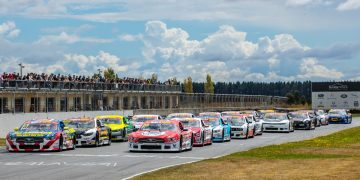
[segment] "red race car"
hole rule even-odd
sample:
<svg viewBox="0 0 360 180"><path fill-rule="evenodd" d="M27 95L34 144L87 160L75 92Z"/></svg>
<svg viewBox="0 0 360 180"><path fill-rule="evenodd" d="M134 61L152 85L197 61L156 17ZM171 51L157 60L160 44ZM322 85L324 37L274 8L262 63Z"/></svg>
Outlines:
<svg viewBox="0 0 360 180"><path fill-rule="evenodd" d="M181 121L185 128L187 128L193 132L193 145L204 146L202 145L212 144L212 128L204 123L201 119L202 118L177 118L172 120L177 120Z"/></svg>
<svg viewBox="0 0 360 180"><path fill-rule="evenodd" d="M132 153L132 151L169 151L180 152L184 150L191 150L193 145L193 132L185 128L181 122L176 120L172 121L164 120L157 120L155 121L146 121L138 131L134 132L129 135L129 149Z"/></svg>

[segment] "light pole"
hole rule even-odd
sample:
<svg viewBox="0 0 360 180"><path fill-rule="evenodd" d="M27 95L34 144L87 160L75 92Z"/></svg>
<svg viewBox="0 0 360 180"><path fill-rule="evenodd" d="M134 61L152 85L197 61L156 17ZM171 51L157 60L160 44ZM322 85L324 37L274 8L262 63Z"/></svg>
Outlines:
<svg viewBox="0 0 360 180"><path fill-rule="evenodd" d="M22 78L22 69L26 67L21 63L17 64L20 66L20 75Z"/></svg>

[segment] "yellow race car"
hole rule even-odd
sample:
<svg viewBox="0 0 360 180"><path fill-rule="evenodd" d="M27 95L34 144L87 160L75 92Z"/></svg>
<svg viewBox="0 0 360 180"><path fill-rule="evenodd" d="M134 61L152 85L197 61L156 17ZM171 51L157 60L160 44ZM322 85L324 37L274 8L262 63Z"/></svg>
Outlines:
<svg viewBox="0 0 360 180"><path fill-rule="evenodd" d="M134 127L132 123L125 117L120 115L105 115L101 116L97 116L96 119L101 121L104 125L110 128L112 133L112 140L115 141L119 140L126 141L127 141L129 132L130 133L133 132Z"/></svg>

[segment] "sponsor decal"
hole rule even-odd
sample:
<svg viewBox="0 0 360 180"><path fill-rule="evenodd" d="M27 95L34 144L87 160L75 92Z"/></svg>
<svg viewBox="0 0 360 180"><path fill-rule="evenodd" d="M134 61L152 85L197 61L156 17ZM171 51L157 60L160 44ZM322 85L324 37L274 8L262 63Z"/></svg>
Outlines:
<svg viewBox="0 0 360 180"><path fill-rule="evenodd" d="M336 83L332 85L329 85L329 90L337 91L341 91L348 90L348 86L346 85L344 85L340 83Z"/></svg>
<svg viewBox="0 0 360 180"><path fill-rule="evenodd" d="M14 134L18 137L29 137L27 136L32 137L43 137L41 136L52 134L52 132L28 132L20 133L22 132L17 132Z"/></svg>
<svg viewBox="0 0 360 180"><path fill-rule="evenodd" d="M158 136L163 135L166 133L164 132L143 132L142 135L145 136Z"/></svg>
<svg viewBox="0 0 360 180"><path fill-rule="evenodd" d="M318 94L318 99L323 99L325 95L323 94Z"/></svg>
<svg viewBox="0 0 360 180"><path fill-rule="evenodd" d="M341 94L340 97L343 98L347 98L349 96L346 94Z"/></svg>

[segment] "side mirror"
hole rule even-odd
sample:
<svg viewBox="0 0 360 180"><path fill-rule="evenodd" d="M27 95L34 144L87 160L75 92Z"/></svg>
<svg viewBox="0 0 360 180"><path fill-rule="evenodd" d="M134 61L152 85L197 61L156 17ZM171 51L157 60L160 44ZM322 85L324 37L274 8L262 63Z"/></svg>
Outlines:
<svg viewBox="0 0 360 180"><path fill-rule="evenodd" d="M64 130L69 130L69 127L64 127Z"/></svg>
<svg viewBox="0 0 360 180"><path fill-rule="evenodd" d="M13 131L18 131L19 129L19 127L17 127L13 129L15 130Z"/></svg>

